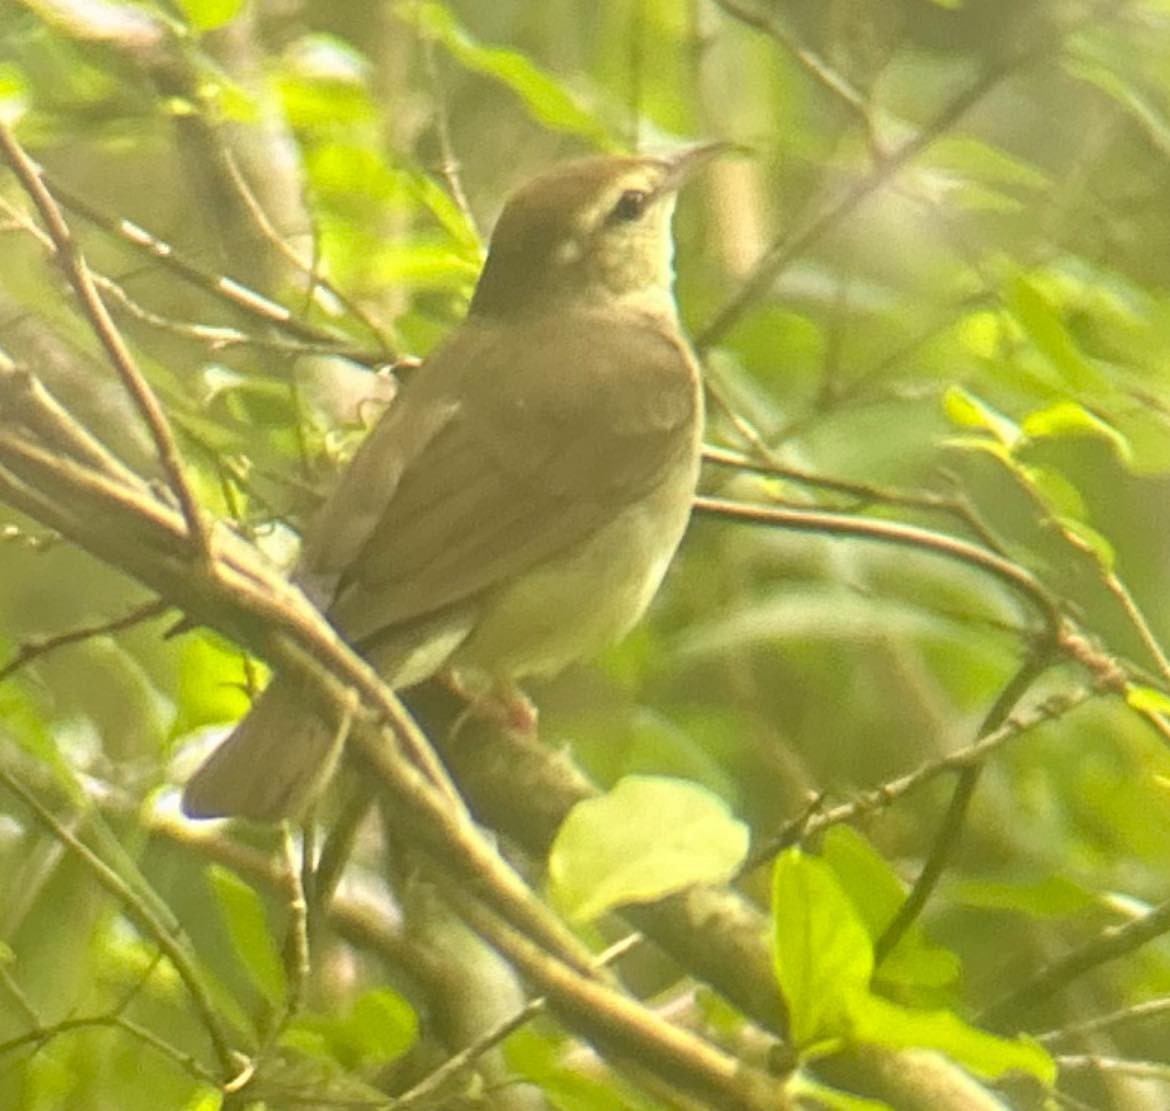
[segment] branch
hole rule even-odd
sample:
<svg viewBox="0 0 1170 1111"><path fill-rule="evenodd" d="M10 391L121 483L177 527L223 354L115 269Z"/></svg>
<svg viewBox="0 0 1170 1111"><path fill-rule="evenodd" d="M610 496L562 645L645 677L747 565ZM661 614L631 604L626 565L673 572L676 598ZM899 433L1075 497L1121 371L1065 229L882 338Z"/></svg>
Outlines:
<svg viewBox="0 0 1170 1111"><path fill-rule="evenodd" d="M388 797L399 829L460 878L460 889L509 937L508 950L522 954L525 969L534 964L561 1008L587 1027L600 999L616 998L628 1055L665 1063L675 1050L710 1074L711 1085L729 1061L733 1074L738 1065L692 1035L676 1030L639 1004L595 983L594 959L563 922L547 909L472 823L457 798L420 768L440 767L420 731L398 701L366 664L349 649L303 596L263 563L246 544L217 526L213 559L206 574L192 577L185 557L185 529L175 511L126 486L46 451L19 434L0 428L0 497L49 524L100 557L131 573L191 614L250 646L278 669L302 675L335 714L357 696L368 724L390 723L392 728L355 729L354 741ZM764 1104L740 1100L726 1106L760 1107Z"/></svg>
<svg viewBox="0 0 1170 1111"><path fill-rule="evenodd" d="M317 327L297 318L290 309L235 278L206 270L186 257L179 249L128 219L109 216L50 175L42 174L42 178L60 203L111 235L148 254L185 281L238 310L318 349L370 366L396 363L395 353L387 348L370 349L355 347L347 336L333 329Z"/></svg>
<svg viewBox="0 0 1170 1111"><path fill-rule="evenodd" d="M37 208L56 249L58 258L97 336L148 426L169 484L180 504L191 545L204 560L210 559L210 535L197 499L186 477L178 448L172 436L165 414L129 351L98 292L83 255L57 205L41 177L39 169L19 144L9 127L0 120L0 151Z"/></svg>
<svg viewBox="0 0 1170 1111"><path fill-rule="evenodd" d="M965 88L961 90L919 131L877 163L870 173L856 181L819 211L801 228L776 240L764 254L747 280L696 336L696 346L702 351L716 344L726 336L750 307L765 293L788 266L846 218L867 198L889 182L908 164L940 138L1006 77L1058 51L1068 33L1101 13L1112 11L1114 5L1099 4L1090 15L1059 34L1050 34L1039 44L994 62Z"/></svg>
<svg viewBox="0 0 1170 1111"><path fill-rule="evenodd" d="M697 514L718 517L761 526L861 539L879 543L907 546L969 565L995 577L1021 595L1037 610L1045 625L1045 636L1054 637L1062 622L1059 605L1042 584L1026 569L1004 557L957 538L914 526L815 510L803 510L759 505L699 495L695 500L694 509Z"/></svg>
<svg viewBox="0 0 1170 1111"><path fill-rule="evenodd" d="M982 1023L997 1029L1006 1029L1019 1021L1019 1017L1066 988L1073 981L1093 969L1130 953L1170 931L1170 901L1166 901L1139 918L1104 930L1094 939L1041 969L984 1011L980 1018Z"/></svg>
<svg viewBox="0 0 1170 1111"><path fill-rule="evenodd" d="M12 660L0 669L0 683L32 661L63 647L75 644L97 637L122 631L161 615L169 608L169 604L163 601L156 600L138 607L121 617L73 629L51 636L21 644Z"/></svg>
<svg viewBox="0 0 1170 1111"><path fill-rule="evenodd" d="M982 764L988 757L1011 741L1037 727L1064 716L1096 696L1086 688L1076 687L1050 697L1036 707L1008 718L1001 726L969 746L923 764L914 770L866 791L850 802L809 814L795 825L753 852L748 866L757 865L795 842L814 837L832 826L853 821L888 807L901 798L942 775Z"/></svg>
<svg viewBox="0 0 1170 1111"><path fill-rule="evenodd" d="M875 960L878 965L890 954L915 920L919 917L941 878L957 846L970 804L977 786L982 764L974 763L961 768L945 815L925 863L910 892L891 921L886 925L874 946ZM1040 644L1029 655L999 694L979 728L977 740L986 738L1002 725L1030 687L1051 663L1055 654L1055 643Z"/></svg>
<svg viewBox="0 0 1170 1111"><path fill-rule="evenodd" d="M213 991L205 982L194 958L161 920L147 902L129 887L123 879L68 829L26 788L5 769L0 766L0 783L23 802L49 833L76 855L101 886L111 893L124 908L129 917L146 933L166 956L184 984L203 1022L221 1066L227 1074L236 1070L236 1063L227 1032L212 1001Z"/></svg>

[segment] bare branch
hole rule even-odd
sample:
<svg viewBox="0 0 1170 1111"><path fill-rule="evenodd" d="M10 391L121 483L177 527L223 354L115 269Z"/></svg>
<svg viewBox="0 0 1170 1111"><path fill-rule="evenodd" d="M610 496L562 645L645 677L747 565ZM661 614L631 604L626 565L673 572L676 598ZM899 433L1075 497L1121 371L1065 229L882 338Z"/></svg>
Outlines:
<svg viewBox="0 0 1170 1111"><path fill-rule="evenodd" d="M196 1007L222 1068L228 1072L235 1071L235 1061L229 1035L212 1001L213 993L205 982L194 958L168 925L161 920L149 903L137 893L108 865L52 814L37 797L5 769L0 766L0 784L22 801L52 836L74 853L98 883L117 899L127 913L165 955L178 974Z"/></svg>
<svg viewBox="0 0 1170 1111"><path fill-rule="evenodd" d="M13 659L7 664L0 668L0 683L31 662L63 647L83 642L90 639L122 631L161 615L170 608L169 603L155 600L138 607L121 617L80 627L20 645Z"/></svg>
<svg viewBox="0 0 1170 1111"><path fill-rule="evenodd" d="M191 545L203 560L210 559L210 535L199 504L186 476L178 447L173 438L164 411L136 364L98 292L83 255L57 205L41 177L39 169L22 148L9 127L0 120L0 150L38 210L57 251L59 259L74 290L80 299L91 324L148 427L171 488L180 504Z"/></svg>
<svg viewBox="0 0 1170 1111"><path fill-rule="evenodd" d="M1037 971L985 1010L980 1017L980 1022L996 1029L1007 1029L1018 1024L1024 1015L1063 990L1079 977L1104 964L1129 954L1170 931L1170 900L1134 920L1104 929L1092 940Z"/></svg>
<svg viewBox="0 0 1170 1111"><path fill-rule="evenodd" d="M1042 619L1048 635L1054 635L1062 622L1059 605L1038 580L1020 565L961 539L914 526L815 510L803 510L759 505L699 495L694 502L695 513L761 526L847 537L910 547L969 565L995 577L1029 601Z"/></svg>

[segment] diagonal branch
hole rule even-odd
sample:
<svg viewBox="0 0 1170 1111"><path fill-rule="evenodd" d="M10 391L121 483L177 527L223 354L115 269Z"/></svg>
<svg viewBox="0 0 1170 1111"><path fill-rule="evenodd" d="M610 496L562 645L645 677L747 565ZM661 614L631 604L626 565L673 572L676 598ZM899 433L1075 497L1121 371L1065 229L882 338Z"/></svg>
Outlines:
<svg viewBox="0 0 1170 1111"><path fill-rule="evenodd" d="M890 182L903 168L931 146L1007 77L1059 51L1069 33L1088 22L1116 11L1125 5L1111 3L1095 4L1089 13L1066 28L1063 34L1049 34L1038 45L1011 53L991 64L967 86L961 90L920 130L878 162L870 172L850 185L817 213L801 228L776 240L759 261L753 272L696 337L696 346L702 351L720 342L789 265L851 214L864 200Z"/></svg>
<svg viewBox="0 0 1170 1111"><path fill-rule="evenodd" d="M138 367L102 300L84 258L60 210L41 177L39 169L20 145L9 127L0 120L0 151L39 211L70 283L81 302L92 327L148 426L164 471L181 508L190 544L205 562L210 558L210 533L197 499L186 476L180 453L162 408Z"/></svg>

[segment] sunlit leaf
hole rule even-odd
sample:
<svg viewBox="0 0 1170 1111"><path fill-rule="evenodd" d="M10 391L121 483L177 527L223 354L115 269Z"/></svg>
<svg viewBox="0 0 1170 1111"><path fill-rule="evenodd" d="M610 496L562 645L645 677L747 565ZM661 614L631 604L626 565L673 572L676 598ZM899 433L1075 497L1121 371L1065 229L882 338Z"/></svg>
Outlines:
<svg viewBox="0 0 1170 1111"><path fill-rule="evenodd" d="M582 136L605 149L613 144L607 130L553 78L520 52L509 48L486 46L475 41L450 10L439 3L410 0L395 7L399 16L439 42L464 66L499 81L516 93L535 118L553 128Z"/></svg>
<svg viewBox="0 0 1170 1111"><path fill-rule="evenodd" d="M850 1031L850 1013L856 997L867 994L873 967L873 950L869 935L829 865L793 847L779 856L774 867L772 903L773 929L773 959L778 982L788 1007L791 1036L798 1049L844 1036Z"/></svg>
<svg viewBox="0 0 1170 1111"><path fill-rule="evenodd" d="M213 864L207 867L205 874L212 889L219 912L236 954L252 982L272 1005L278 1005L284 1000L286 992L286 978L280 953L274 940L263 903L253 888L228 869Z"/></svg>
<svg viewBox="0 0 1170 1111"><path fill-rule="evenodd" d="M171 730L172 736L180 736L203 725L234 721L243 716L251 703L244 685L248 677L242 652L215 635L200 631L188 633L184 638L179 668L177 699L177 716ZM255 664L252 676L261 682L267 670L260 664Z"/></svg>
<svg viewBox="0 0 1170 1111"><path fill-rule="evenodd" d="M559 829L549 857L549 883L553 900L573 919L586 922L623 903L652 901L698 883L717 882L730 878L746 856L749 837L746 826L732 817L723 801L702 787L680 780L647 776L626 776L607 794L576 804Z"/></svg>
<svg viewBox="0 0 1170 1111"><path fill-rule="evenodd" d="M229 23L239 14L244 5L244 0L179 0L180 6L194 28L201 31L213 30Z"/></svg>
<svg viewBox="0 0 1170 1111"><path fill-rule="evenodd" d="M1004 339L1004 319L1001 313L988 310L980 310L968 314L962 318L957 327L957 336L961 344L968 350L983 359L991 359L1000 355Z"/></svg>
<svg viewBox="0 0 1170 1111"><path fill-rule="evenodd" d="M822 843L822 857L832 868L865 924L871 940L876 942L899 910L906 896L906 888L889 864L859 832L843 824L829 829ZM877 976L885 986L938 988L955 982L960 972L960 963L955 954L930 942L921 923L913 921L878 968Z"/></svg>
<svg viewBox="0 0 1170 1111"><path fill-rule="evenodd" d="M944 411L952 422L961 426L981 429L993 435L1003 446L1011 448L1019 441L1021 434L1019 426L1007 416L966 388L957 385L948 387L943 396Z"/></svg>
<svg viewBox="0 0 1170 1111"><path fill-rule="evenodd" d="M786 1090L789 1095L799 1101L799 1106L804 1106L806 1102L811 1107L826 1108L830 1111L894 1111L889 1105L882 1101L863 1097L829 1086L814 1079L801 1070L796 1070L789 1079L786 1085Z"/></svg>
<svg viewBox="0 0 1170 1111"><path fill-rule="evenodd" d="M945 1054L978 1075L990 1079L998 1079L1012 1072L1030 1073L1047 1086L1055 1081L1056 1065L1047 1052L1037 1043L1024 1039L1006 1039L979 1030L948 1011L921 1011L898 1006L875 995L856 998L851 1011L854 1036L861 1041L896 1048L932 1048Z"/></svg>
<svg viewBox="0 0 1170 1111"><path fill-rule="evenodd" d="M1131 683L1126 686L1125 698L1128 704L1138 710L1166 715L1170 715L1170 694L1159 689L1140 684Z"/></svg>
<svg viewBox="0 0 1170 1111"><path fill-rule="evenodd" d="M419 1027L417 1013L402 996L388 988L378 988L363 993L354 1003L349 1019L352 1040L359 1050L364 1064L381 1064L397 1059L417 1040Z"/></svg>
<svg viewBox="0 0 1170 1111"><path fill-rule="evenodd" d="M1008 302L1016 318L1037 348L1071 388L1078 391L1104 389L1105 383L1100 373L1079 349L1068 332L1057 309L1036 283L1023 276L1018 276L1009 286Z"/></svg>
<svg viewBox="0 0 1170 1111"><path fill-rule="evenodd" d="M1088 436L1104 440L1116 450L1119 458L1124 462L1128 462L1132 453L1126 437L1106 420L1076 402L1063 401L1043 409L1032 412L1021 423L1022 432L1031 439Z"/></svg>

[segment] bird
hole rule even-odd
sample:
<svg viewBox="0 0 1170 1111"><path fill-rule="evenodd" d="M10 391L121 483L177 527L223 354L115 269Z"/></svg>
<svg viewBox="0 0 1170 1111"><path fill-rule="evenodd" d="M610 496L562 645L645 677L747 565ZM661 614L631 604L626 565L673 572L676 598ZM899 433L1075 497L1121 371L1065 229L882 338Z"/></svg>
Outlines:
<svg viewBox="0 0 1170 1111"><path fill-rule="evenodd" d="M603 155L561 163L524 184L506 200L463 323L411 376L369 433L306 530L293 579L394 690L405 689L438 674L477 676L502 685L550 675L619 641L645 613L687 528L700 465L704 399L698 362L680 324L674 293L672 217L678 190L721 146L708 143L663 156ZM239 817L268 823L302 815L327 781L337 756L339 723L328 721L302 680L278 673L250 710L186 783L181 806L190 818Z"/></svg>

